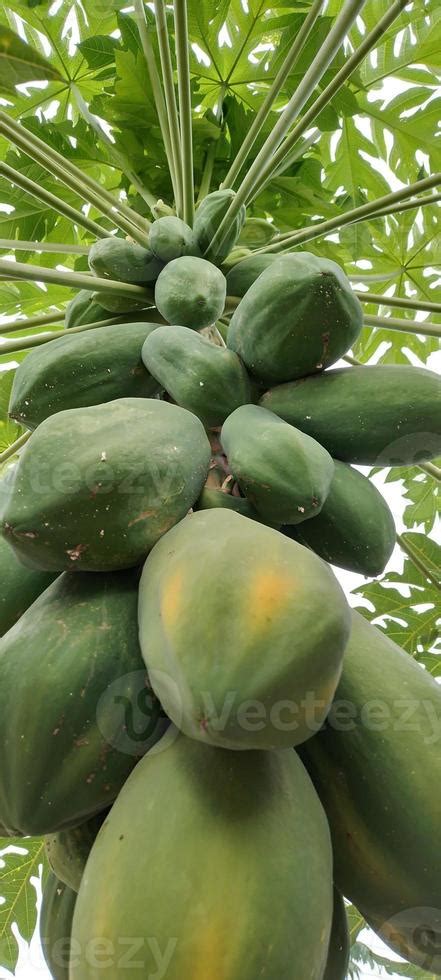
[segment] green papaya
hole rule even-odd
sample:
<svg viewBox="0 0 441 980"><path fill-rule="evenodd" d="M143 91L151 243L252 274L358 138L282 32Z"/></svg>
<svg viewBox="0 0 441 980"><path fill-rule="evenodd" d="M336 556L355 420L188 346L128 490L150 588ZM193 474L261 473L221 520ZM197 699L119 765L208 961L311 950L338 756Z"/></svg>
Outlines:
<svg viewBox="0 0 441 980"><path fill-rule="evenodd" d="M116 237L109 237L95 241L89 251L88 262L91 270L96 276L139 285L149 285L154 283L163 267L163 263L154 255L150 248L144 248L139 244Z"/></svg>
<svg viewBox="0 0 441 980"><path fill-rule="evenodd" d="M260 404L310 435L324 445L333 456L343 461L367 465L409 465L437 457L441 452L441 379L436 373L409 365L374 365L335 369L320 376L307 378L270 389L261 399Z"/></svg>
<svg viewBox="0 0 441 980"><path fill-rule="evenodd" d="M121 316L126 315L132 319L133 313L144 311L151 308L153 300L134 300L130 297L116 296L113 292L100 290L101 291L92 293L92 298L95 303L99 302L100 305L104 308L106 317L109 317L109 312L115 316Z"/></svg>
<svg viewBox="0 0 441 980"><path fill-rule="evenodd" d="M73 915L77 897L76 893L57 878L55 874L49 873L43 888L39 928L41 946L46 963L54 980L69 980L69 964L71 948L71 932Z"/></svg>
<svg viewBox="0 0 441 980"><path fill-rule="evenodd" d="M336 885L356 906L372 928L401 956L431 974L441 974L441 871L439 841L439 804L435 787L441 785L441 759L439 748L441 709L441 689L428 672L380 631L354 611L351 636L346 651L342 675L328 722L321 732L301 747L301 755L315 783L329 820L334 848Z"/></svg>
<svg viewBox="0 0 441 980"><path fill-rule="evenodd" d="M66 329L101 321L108 318L108 312L105 308L92 298L93 291L84 289L79 291L76 295L67 305L65 313L65 325Z"/></svg>
<svg viewBox="0 0 441 980"><path fill-rule="evenodd" d="M250 249L244 246L236 245L229 253L222 263L222 270L226 276L229 269L247 257L252 254Z"/></svg>
<svg viewBox="0 0 441 980"><path fill-rule="evenodd" d="M246 219L238 240L238 244L254 248L264 247L272 241L278 230L276 226L272 223L263 218L255 217L250 217Z"/></svg>
<svg viewBox="0 0 441 980"><path fill-rule="evenodd" d="M0 743L2 747L2 764L0 772L0 820L10 834L38 836L77 826L110 805L138 760L163 734L168 722L150 688L140 652L136 623L138 571L108 575L62 575L39 597L0 641Z"/></svg>
<svg viewBox="0 0 441 980"><path fill-rule="evenodd" d="M160 390L160 386L147 370L141 358L141 352L144 341L159 326L154 323L137 323L114 324L107 327L104 335L102 328L92 329L82 333L69 334L32 349L19 366L15 374L9 405L9 416L32 430L45 419L60 411L97 405L124 397L149 398Z"/></svg>
<svg viewBox="0 0 441 980"><path fill-rule="evenodd" d="M193 507L194 511L220 508L224 508L232 510L248 518L261 522L261 517L249 501L245 497L233 495L230 493L214 489L204 488L200 496Z"/></svg>
<svg viewBox="0 0 441 980"><path fill-rule="evenodd" d="M335 469L328 495L319 514L312 520L307 520L295 528L288 527L283 531L311 549L321 557L332 564L366 576L377 576L383 572L392 553L396 540L396 533L393 515L382 495L368 478L346 464L335 460Z"/></svg>
<svg viewBox="0 0 441 980"><path fill-rule="evenodd" d="M204 486L211 456L210 445L200 420L186 410L156 399L124 398L93 407L64 410L44 420L33 433L20 455L19 461L0 486L0 520L2 532L19 556L34 567L50 570L110 571L133 566L141 562L158 538L185 516Z"/></svg>
<svg viewBox="0 0 441 980"><path fill-rule="evenodd" d="M211 192L205 197L197 208L194 221L193 230L199 245L201 252L208 261L219 264L225 259L238 240L246 218L246 210L243 204L233 221L227 235L223 241L210 248L211 241L236 196L236 192L230 188Z"/></svg>
<svg viewBox="0 0 441 980"><path fill-rule="evenodd" d="M30 569L20 562L14 551L6 540L0 536L0 637L4 635L19 619L25 611L44 590L52 583L57 573Z"/></svg>
<svg viewBox="0 0 441 980"><path fill-rule="evenodd" d="M315 555L273 529L225 508L199 511L186 518L157 545L144 565L139 592L140 643L151 683L168 716L186 734L205 743L232 749L267 749L297 744L315 733L327 715L341 671L342 658L349 631L350 613L343 593L330 568Z"/></svg>
<svg viewBox="0 0 441 980"><path fill-rule="evenodd" d="M280 255L256 280L248 289L231 318L227 340L228 346L239 354L247 367L256 378L268 385L289 381L320 371L336 362L352 345L360 333L363 319L361 305L342 269L334 261L319 258L308 252Z"/></svg>
<svg viewBox="0 0 441 980"><path fill-rule="evenodd" d="M348 923L344 900L338 890L334 888L334 905L331 934L326 967L322 980L346 980L350 956L350 940Z"/></svg>
<svg viewBox="0 0 441 980"><path fill-rule="evenodd" d="M243 297L248 290L262 273L276 261L280 256L276 253L262 253L254 255L252 254L235 265L229 270L226 277L227 281L227 292L228 296Z"/></svg>
<svg viewBox="0 0 441 980"><path fill-rule="evenodd" d="M222 272L215 266L204 259L192 256L183 256L168 263L158 277L155 288L155 301L157 309L170 324L179 324L197 330L212 325L223 313L226 296L226 279Z"/></svg>
<svg viewBox="0 0 441 980"><path fill-rule="evenodd" d="M185 255L201 256L200 250L193 230L182 220L175 216L166 216L160 218L152 223L149 234L149 248L156 258L166 263Z"/></svg>
<svg viewBox="0 0 441 980"><path fill-rule="evenodd" d="M105 810L77 826L65 829L45 837L45 850L50 866L56 877L74 891L78 893L86 863L97 835L109 811Z"/></svg>
<svg viewBox="0 0 441 980"><path fill-rule="evenodd" d="M222 427L221 442L228 459L229 466L243 493L264 519L275 523L298 524L320 513L329 491L335 468L332 458L320 444L261 407L254 405L244 405L231 414Z"/></svg>
<svg viewBox="0 0 441 980"><path fill-rule="evenodd" d="M182 326L165 326L156 330L156 339L152 334L147 337L142 348L142 358L148 372L168 393L176 403L192 412L208 427L220 426L231 412L251 399L251 386L247 373L238 356L228 349L216 345L193 330Z"/></svg>
<svg viewBox="0 0 441 980"><path fill-rule="evenodd" d="M139 763L119 796L92 849L79 892L71 938L78 953L71 965L70 980L94 980L98 975L86 953L99 938L107 953L98 974L104 980L163 977L179 980L322 980L332 918L332 858L328 827L314 790L294 751L236 753L202 746L178 734L171 744L166 739Z"/></svg>

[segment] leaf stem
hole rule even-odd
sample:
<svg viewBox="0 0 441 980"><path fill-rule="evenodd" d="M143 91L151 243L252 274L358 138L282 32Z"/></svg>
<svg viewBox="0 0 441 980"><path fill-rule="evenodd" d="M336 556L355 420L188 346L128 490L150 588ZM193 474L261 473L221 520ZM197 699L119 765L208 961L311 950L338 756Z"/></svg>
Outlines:
<svg viewBox="0 0 441 980"><path fill-rule="evenodd" d="M75 244L64 244L56 242L47 242L27 241L11 239L0 239L0 250L14 251L18 250L40 252L57 253L66 255L73 254L88 255L89 247Z"/></svg>
<svg viewBox="0 0 441 980"><path fill-rule="evenodd" d="M367 292L354 292L361 302L401 308L406 309L418 310L430 312L441 313L441 304L424 301L415 300L407 297L387 296L380 294L374 294Z"/></svg>
<svg viewBox="0 0 441 980"><path fill-rule="evenodd" d="M292 46L271 85L263 102L256 115L252 125L248 131L238 153L221 185L222 189L232 187L244 164L250 151L255 143L258 136L270 113L276 99L283 87L300 55L324 4L324 0L315 0L310 9L300 29L294 39Z"/></svg>
<svg viewBox="0 0 441 980"><path fill-rule="evenodd" d="M347 33L366 0L346 0L327 37L300 82L296 90L255 159L239 187L236 195L208 247L210 251L216 246L222 244L234 219L242 206L247 200L255 185L260 179L265 167L274 157L275 152L285 136L294 120L299 114L341 46Z"/></svg>
<svg viewBox="0 0 441 980"><path fill-rule="evenodd" d="M14 455L27 442L30 437L31 433L30 431L26 431L20 436L9 446L0 455L0 464L2 464Z"/></svg>
<svg viewBox="0 0 441 980"><path fill-rule="evenodd" d="M7 279L10 277L16 279L50 283L80 289L91 289L96 292L109 292L116 296L128 297L136 301L146 301L146 305L153 302L153 292L145 287L75 272L61 271L57 269L51 269L24 263L11 262L0 259L0 276Z"/></svg>
<svg viewBox="0 0 441 980"><path fill-rule="evenodd" d="M439 482L441 482L441 468L430 462L428 462L423 464L419 464L419 468L427 474Z"/></svg>
<svg viewBox="0 0 441 980"><path fill-rule="evenodd" d="M62 215L81 227L83 227L97 238L105 238L110 237L110 232L106 230L101 226L78 210L44 188L39 184L15 170L5 163L0 163L0 174L12 183L37 199L43 202L51 209Z"/></svg>
<svg viewBox="0 0 441 980"><path fill-rule="evenodd" d="M223 110L223 102L225 95L226 87L224 83L220 90L218 103L215 115L220 127L218 136L211 143L207 151L204 166L203 172L196 203L198 204L210 193L211 183L216 155L217 145L223 128L222 124Z"/></svg>
<svg viewBox="0 0 441 980"><path fill-rule="evenodd" d="M157 37L161 64L163 82L170 134L171 147L176 178L176 190L177 194L176 209L178 214L182 214L182 193L183 183L182 164L180 146L180 128L170 49L165 0L155 0L154 4L155 8Z"/></svg>
<svg viewBox="0 0 441 980"><path fill-rule="evenodd" d="M426 579L430 581L437 589L441 591L441 583L415 552L412 546L406 541L402 535L397 534L397 541L402 549Z"/></svg>
<svg viewBox="0 0 441 980"><path fill-rule="evenodd" d="M388 317L381 317L370 315L364 315L364 326L378 327L383 329L416 334L423 336L441 337L441 326L430 321L423 321L419 322L396 318Z"/></svg>
<svg viewBox="0 0 441 980"><path fill-rule="evenodd" d="M174 0L173 8L174 14L179 102L180 128L182 161L182 175L183 183L182 187L183 217L187 224L192 228L194 219L194 191L192 127L191 86L190 78L188 25L186 0Z"/></svg>
<svg viewBox="0 0 441 980"><path fill-rule="evenodd" d="M63 320L64 316L64 310L60 312L42 315L29 318L22 320L18 319L14 321L7 321L2 324L0 322L0 337L8 334L27 329L33 329L34 327L56 323Z"/></svg>

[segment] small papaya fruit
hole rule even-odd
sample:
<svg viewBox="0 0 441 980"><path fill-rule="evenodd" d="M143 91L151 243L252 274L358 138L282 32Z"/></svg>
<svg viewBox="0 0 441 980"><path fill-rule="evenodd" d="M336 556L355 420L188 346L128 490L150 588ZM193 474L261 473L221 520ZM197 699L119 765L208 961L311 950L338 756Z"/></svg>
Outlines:
<svg viewBox="0 0 441 980"><path fill-rule="evenodd" d="M170 324L179 324L197 330L211 325L220 317L224 309L226 294L226 280L222 272L210 262L194 256L183 256L168 263L158 277L155 288L155 302L158 310Z"/></svg>
<svg viewBox="0 0 441 980"><path fill-rule="evenodd" d="M222 427L221 440L231 471L244 494L264 519L275 523L298 524L320 513L328 494L335 469L333 460L327 451L317 442L281 420L275 414L255 405L244 405L231 414Z"/></svg>
<svg viewBox="0 0 441 980"><path fill-rule="evenodd" d="M235 495L215 489L204 488L200 496L193 507L194 511L220 508L224 508L235 511L240 514L251 519L261 522L262 518L249 501L244 497Z"/></svg>
<svg viewBox="0 0 441 980"><path fill-rule="evenodd" d="M93 291L84 289L79 291L75 296L67 305L65 313L65 325L66 329L101 321L108 318L108 311L93 298Z"/></svg>
<svg viewBox="0 0 441 980"><path fill-rule="evenodd" d="M20 364L15 374L9 405L9 416L32 430L45 419L59 411L101 404L122 397L150 398L160 390L160 385L148 372L141 358L141 352L144 341L159 326L154 323L135 323L109 325L103 334L103 328L92 329L82 333L68 335L34 348Z"/></svg>
<svg viewBox="0 0 441 980"><path fill-rule="evenodd" d="M276 261L280 257L275 253L260 253L243 259L232 267L228 272L226 277L227 281L227 292L228 296L243 297L251 286L262 273Z"/></svg>
<svg viewBox="0 0 441 980"><path fill-rule="evenodd" d="M149 234L149 247L152 252L161 262L166 263L185 255L201 256L200 250L193 230L182 220L175 216L166 216L160 218L152 223Z"/></svg>
<svg viewBox="0 0 441 980"><path fill-rule="evenodd" d="M250 372L263 382L270 385L293 380L322 370L337 361L352 345L360 333L363 319L361 305L342 269L336 263L307 252L280 255L256 280L248 289L231 318L227 340L228 346L239 354Z"/></svg>
<svg viewBox="0 0 441 980"><path fill-rule="evenodd" d="M2 764L0 774L0 820L10 833L38 836L74 827L110 806L136 762L165 732L167 721L150 687L140 651L136 620L138 571L107 575L62 575L40 596L0 641L0 743L2 747Z"/></svg>
<svg viewBox="0 0 441 980"><path fill-rule="evenodd" d="M332 919L332 857L328 827L314 790L295 751L239 753L209 748L177 734L173 742L166 739L139 763L119 796L94 845L81 884L74 916L72 940L77 955L72 960L70 980L114 980L119 974L117 958L136 946L135 967L121 968L121 977L165 977L169 980L322 980ZM87 953L98 939L106 951L97 971Z"/></svg>
<svg viewBox="0 0 441 980"><path fill-rule="evenodd" d="M194 413L208 427L220 426L231 412L251 399L251 386L247 373L238 356L226 348L218 346L191 329L181 326L165 326L155 330L156 338L151 334L147 336L142 349L142 358L148 372L168 393L176 403Z"/></svg>
<svg viewBox="0 0 441 980"><path fill-rule="evenodd" d="M242 230L246 216L246 207L242 205L231 226L227 236L223 242L211 247L211 241L228 210L236 195L234 190L227 188L209 193L201 202L196 211L193 228L197 240L202 254L209 261L219 265L227 256L236 243Z"/></svg>
<svg viewBox="0 0 441 980"><path fill-rule="evenodd" d="M54 834L48 835L44 837L46 855L48 859L50 866L56 877L74 891L78 893L86 863L97 834L108 814L109 810L103 810L89 820L82 823L78 826L62 830Z"/></svg>
<svg viewBox="0 0 441 980"><path fill-rule="evenodd" d="M323 980L346 980L350 956L350 940L347 915L344 900L341 894L334 887L334 905L331 934L328 952L328 957L325 972L323 976Z"/></svg>
<svg viewBox="0 0 441 980"><path fill-rule="evenodd" d="M270 243L278 231L277 227L271 222L263 218L255 217L248 217L245 221L238 240L238 244L254 248L264 247Z"/></svg>
<svg viewBox="0 0 441 980"><path fill-rule="evenodd" d="M117 237L109 237L95 241L89 251L88 262L91 270L96 276L139 285L149 285L154 283L163 267L163 263L154 255L150 248L144 248L140 245Z"/></svg>
<svg viewBox="0 0 441 980"><path fill-rule="evenodd" d="M211 454L210 445L200 420L184 409L156 399L126 398L91 407L65 410L44 420L33 433L23 450L17 464L1 485L0 520L2 532L19 556L33 566L47 570L110 571L133 566L141 562L158 538L183 517L198 497L206 480Z"/></svg>
<svg viewBox="0 0 441 980"><path fill-rule="evenodd" d="M409 465L437 457L441 452L441 378L434 372L408 365L374 365L336 369L314 377L272 388L263 395L260 404L316 439L337 459L363 465Z"/></svg>
<svg viewBox="0 0 441 980"><path fill-rule="evenodd" d="M135 300L130 297L117 296L111 291L100 290L92 293L92 298L95 303L99 303L106 311L106 318L111 313L116 316L121 315L127 315L131 318L133 313L144 311L151 306L153 301L145 300Z"/></svg>
<svg viewBox="0 0 441 980"><path fill-rule="evenodd" d="M382 573L392 553L396 540L396 531L392 513L382 495L367 477L346 464L335 460L335 469L328 495L318 516L304 522L295 528L288 527L283 531L302 544L312 548L314 552L330 563L366 576L376 576Z"/></svg>
<svg viewBox="0 0 441 980"><path fill-rule="evenodd" d="M351 619L345 597L331 569L314 554L273 529L225 508L193 512L156 545L144 566L139 589L140 644L151 682L168 716L186 734L205 743L232 749L268 749L295 745L311 736L327 715L341 671L341 664ZM201 589L205 599L200 606Z"/></svg>
<svg viewBox="0 0 441 980"><path fill-rule="evenodd" d="M25 611L34 601L53 581L58 573L30 569L19 560L13 549L4 538L0 536L0 637L4 635L17 621Z"/></svg>
<svg viewBox="0 0 441 980"><path fill-rule="evenodd" d="M50 872L43 887L39 928L40 940L44 958L52 976L53 980L69 980L69 964L71 948L71 934L73 914L77 896L75 892Z"/></svg>

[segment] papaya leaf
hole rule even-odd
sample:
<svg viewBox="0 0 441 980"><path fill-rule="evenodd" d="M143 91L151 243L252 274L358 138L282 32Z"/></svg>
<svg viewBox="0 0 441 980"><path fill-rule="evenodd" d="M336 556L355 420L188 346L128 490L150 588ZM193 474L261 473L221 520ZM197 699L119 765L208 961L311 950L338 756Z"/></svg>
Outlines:
<svg viewBox="0 0 441 980"><path fill-rule="evenodd" d="M10 93L14 91L16 85L28 82L52 79L63 80L62 76L56 68L33 48L6 26L0 25L0 90Z"/></svg>
<svg viewBox="0 0 441 980"><path fill-rule="evenodd" d="M35 929L37 919L36 894L31 877L39 877L45 861L44 842L38 838L9 838L0 841L3 848L0 852L0 895L4 900L3 904L0 903L0 963L10 969L15 969L18 953L17 943L10 927L16 922L20 933L29 942Z"/></svg>

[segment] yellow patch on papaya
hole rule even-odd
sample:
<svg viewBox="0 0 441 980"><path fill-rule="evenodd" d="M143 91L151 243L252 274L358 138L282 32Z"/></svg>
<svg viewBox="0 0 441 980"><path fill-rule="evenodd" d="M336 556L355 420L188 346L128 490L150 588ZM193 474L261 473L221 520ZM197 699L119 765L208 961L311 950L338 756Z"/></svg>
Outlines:
<svg viewBox="0 0 441 980"><path fill-rule="evenodd" d="M273 620L274 616L283 611L292 600L296 584L291 576L282 571L269 568L263 568L254 572L250 579L246 602L249 609L252 624L257 629L263 628Z"/></svg>
<svg viewBox="0 0 441 980"><path fill-rule="evenodd" d="M191 976L192 980L227 980L227 967L226 958L231 932L232 923L218 922L208 922L195 938L190 948L189 953L191 960L188 971L183 969L183 976Z"/></svg>
<svg viewBox="0 0 441 980"><path fill-rule="evenodd" d="M161 602L161 614L166 627L173 627L179 618L182 606L184 577L181 569L177 569L168 579L164 584Z"/></svg>

